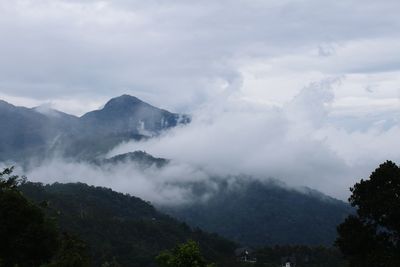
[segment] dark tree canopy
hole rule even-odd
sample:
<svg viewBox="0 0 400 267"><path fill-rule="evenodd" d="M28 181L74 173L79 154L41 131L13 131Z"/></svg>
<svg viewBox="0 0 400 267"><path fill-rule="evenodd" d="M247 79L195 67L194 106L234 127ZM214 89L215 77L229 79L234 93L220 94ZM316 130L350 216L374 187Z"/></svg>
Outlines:
<svg viewBox="0 0 400 267"><path fill-rule="evenodd" d="M205 260L201 254L199 246L196 242L189 240L188 242L179 245L170 251L165 251L160 253L157 257L157 262L160 267L215 267L215 264L206 264Z"/></svg>
<svg viewBox="0 0 400 267"><path fill-rule="evenodd" d="M0 266L13 266L17 265L21 267L27 266L31 267L38 266L49 261L57 250L58 244L58 237L57 230L54 223L47 219L41 209L28 200L17 190L17 186L26 180L12 174L12 167L0 172L0 235L1 239L0 244Z"/></svg>
<svg viewBox="0 0 400 267"><path fill-rule="evenodd" d="M11 168L6 168L2 171L0 173L0 190L3 191L16 190L18 186L25 183L26 181L26 177L20 177L17 175L12 175L14 167L9 167Z"/></svg>
<svg viewBox="0 0 400 267"><path fill-rule="evenodd" d="M207 260L219 263L232 256L235 248L235 244L216 235L206 233L197 229L192 229L187 225L161 213L148 203L138 198L128 195L115 192L110 189L91 186L82 183L70 184L60 184L44 185L29 182L20 187L25 196L37 203L47 202L49 206L46 210L49 216L56 217L61 230L76 235L88 244L92 266L119 266L140 267L155 266L155 257L162 251L173 247L189 239L194 240L199 243L201 251ZM231 267L233 265L219 265Z"/></svg>
<svg viewBox="0 0 400 267"><path fill-rule="evenodd" d="M336 243L343 253L350 260L350 266L377 267L381 266L388 267L400 266L400 169L394 162L388 161L379 166L371 175L368 180L362 180L354 185L351 189L352 194L348 201L356 208L357 213L348 217L338 228L339 236Z"/></svg>
<svg viewBox="0 0 400 267"><path fill-rule="evenodd" d="M77 237L68 233L64 232L62 235L60 248L51 263L41 267L90 267L91 265L89 253L87 244L81 240Z"/></svg>
<svg viewBox="0 0 400 267"><path fill-rule="evenodd" d="M293 190L276 180L258 181L248 177L239 177L234 186L223 179L216 179L218 186L218 191L210 196L206 201L194 201L186 205L178 205L166 207L160 207L167 213L191 225L209 232L214 232L244 245L258 247L280 245L293 245L300 244L313 246L324 245L331 246L337 236L336 227L354 210L347 203L331 198L311 189L304 188L306 193ZM201 186L193 189L200 191L199 197L204 192Z"/></svg>
<svg viewBox="0 0 400 267"><path fill-rule="evenodd" d="M13 175L13 168L7 168L0 173L0 267L35 267L39 266L44 267L84 267L91 266L86 243L81 240L77 237L67 233L59 234L57 225L54 219L49 219L41 208L26 198L20 190L21 186L26 185L26 178Z"/></svg>

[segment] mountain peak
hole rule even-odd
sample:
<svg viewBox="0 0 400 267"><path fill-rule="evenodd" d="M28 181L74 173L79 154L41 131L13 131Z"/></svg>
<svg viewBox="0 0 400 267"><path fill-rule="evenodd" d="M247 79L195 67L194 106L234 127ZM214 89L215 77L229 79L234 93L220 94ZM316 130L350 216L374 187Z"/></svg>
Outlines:
<svg viewBox="0 0 400 267"><path fill-rule="evenodd" d="M136 97L129 95L125 94L118 97L113 98L106 103L104 107L105 109L109 108L125 106L141 104L145 103Z"/></svg>
<svg viewBox="0 0 400 267"><path fill-rule="evenodd" d="M144 102L136 97L128 95L122 95L108 101L102 109L86 113L81 118L85 125L93 125L92 130L103 133L113 133L120 132L134 134L139 134L143 136L152 136L168 128L174 127L178 124L187 122L186 116L182 122L180 115L156 107Z"/></svg>

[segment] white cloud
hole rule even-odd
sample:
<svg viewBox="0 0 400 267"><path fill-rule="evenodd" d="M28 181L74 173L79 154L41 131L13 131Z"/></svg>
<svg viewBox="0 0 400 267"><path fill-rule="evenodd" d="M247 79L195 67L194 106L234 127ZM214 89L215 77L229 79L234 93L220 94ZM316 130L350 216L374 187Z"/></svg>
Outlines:
<svg viewBox="0 0 400 267"><path fill-rule="evenodd" d="M98 167L82 162L72 162L57 158L46 161L38 166L33 164L26 173L31 180L45 182L81 182L108 187L138 196L156 203L175 204L193 200L192 187L193 183L204 183L212 193L218 187L214 179L231 179L236 176L251 176L262 180L273 178L283 181L292 187L307 186L345 200L349 193L348 188L361 178L366 178L379 164L388 159L400 162L398 138L400 133L399 120L393 113L372 112L363 120L356 116L349 115L353 112L338 115L332 104L336 103L334 92L336 87L342 83L342 79L332 78L308 85L291 101L281 106L242 100L241 94L230 94L227 98L204 105L193 114L193 121L188 125L175 128L158 137L145 141L124 143L111 150L108 156L139 150L144 150L156 156L171 159L171 164L162 169L150 168L143 171L131 163L122 163L115 167L107 166Z"/></svg>
<svg viewBox="0 0 400 267"><path fill-rule="evenodd" d="M195 121L187 127L175 130L158 139L143 143L133 143L115 150L119 151L143 148L151 153L173 159L192 168L205 167L216 173L248 173L263 177L274 176L295 184L306 184L339 196L346 194L344 190L358 178L369 173L377 163L387 158L398 160L396 138L399 123L400 71L398 48L400 44L400 2L396 0L378 1L288 1L246 1L242 0L192 1L183 0L163 1L117 0L113 1L19 0L12 1L0 0L0 97L13 103L31 106L47 103L63 111L80 114L98 107L111 97L125 93L135 95L154 105L171 110L193 113ZM153 192L153 185L141 179L144 191ZM89 176L97 173L85 169ZM330 83L331 77L340 82ZM46 174L42 165L40 174Z"/></svg>
<svg viewBox="0 0 400 267"><path fill-rule="evenodd" d="M31 101L60 103L56 106L62 110L80 114L89 109L72 108L61 99L86 102L96 97L97 103L122 93L130 93L159 106L178 111L189 112L212 99L220 96L219 92L240 90L246 98L283 103L288 101L303 87L313 81L328 77L358 73L371 74L398 70L397 48L400 38L398 13L400 5L397 1L349 1L345 2L329 1L323 3L319 1L210 1L206 2L182 1L107 1L17 0L13 1L0 1L0 34L2 38L0 45L0 92L5 96L27 98ZM247 79L255 76L254 67L261 63L268 68L256 82ZM346 96L353 97L351 90ZM383 80L376 82L381 90L380 84Z"/></svg>

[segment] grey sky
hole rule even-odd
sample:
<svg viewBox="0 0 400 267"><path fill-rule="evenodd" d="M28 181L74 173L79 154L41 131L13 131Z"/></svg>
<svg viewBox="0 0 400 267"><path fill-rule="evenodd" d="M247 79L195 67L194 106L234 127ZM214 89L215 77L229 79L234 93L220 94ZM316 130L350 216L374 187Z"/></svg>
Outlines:
<svg viewBox="0 0 400 267"><path fill-rule="evenodd" d="M362 97L362 101L379 98L391 99L398 97L400 57L397 51L400 44L400 21L398 17L400 6L399 1L241 1L122 1L61 1L57 0L21 1L1 0L0 5L0 97L15 103L33 105L49 102L59 109L72 113L79 114L98 106L111 97L124 93L135 95L155 104L172 110L189 112L199 105L227 94L240 92L243 98L267 102L282 103L290 100L303 86L330 76L344 76L343 85L338 89L338 100L348 97ZM373 83L379 88L370 94L356 87L365 88ZM388 81L392 82L383 89L379 86Z"/></svg>

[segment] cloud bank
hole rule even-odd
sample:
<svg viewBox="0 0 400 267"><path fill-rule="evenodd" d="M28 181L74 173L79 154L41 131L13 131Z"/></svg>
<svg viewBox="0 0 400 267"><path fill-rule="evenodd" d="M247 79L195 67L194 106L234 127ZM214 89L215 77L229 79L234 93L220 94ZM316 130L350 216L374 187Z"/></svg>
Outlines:
<svg viewBox="0 0 400 267"><path fill-rule="evenodd" d="M176 112L193 113L193 123L183 128L177 128L156 139L147 142L123 144L111 151L110 155L140 149L155 155L172 159L174 163L174 175L138 172L134 167L121 166L121 172L100 170L84 164L56 160L32 170L28 175L46 181L78 179L132 193L157 201L185 195L178 187L167 187L178 179L206 179L209 175L250 174L262 179L275 177L295 186L306 185L341 198L348 196L347 188L357 180L368 175L378 164L389 158L399 162L400 74L400 60L398 50L400 43L400 2L395 0L381 1L258 1L193 1L179 0L167 1L100 1L26 0L0 1L0 98L16 104L32 106L48 103L49 107L80 115L105 103L109 98L125 93L134 95L156 106ZM70 166L82 172L70 175ZM163 192L163 187L173 190Z"/></svg>
<svg viewBox="0 0 400 267"><path fill-rule="evenodd" d="M258 105L231 98L218 105L205 106L194 115L193 122L188 126L175 129L158 138L142 142L133 142L122 144L110 152L110 156L136 150L144 150L154 155L171 159L208 172L214 175L222 177L240 175L250 175L260 179L275 178L285 182L292 187L307 186L323 191L328 194L343 198L347 196L347 189L358 177L353 175L361 174L347 158L348 154L340 155L341 151L330 138L335 140L338 133L329 128L336 130L342 129L346 133L346 137L350 138L352 134L328 121L330 106L334 99L333 90L333 85L339 81L333 79L321 83L313 84L303 89L292 101L282 108L274 106ZM369 166L366 173L374 166ZM364 169L359 171L364 174ZM368 136L369 132L364 134Z"/></svg>
<svg viewBox="0 0 400 267"><path fill-rule="evenodd" d="M204 183L211 193L218 189L215 179L232 180L236 176L251 176L256 179L265 180L272 178L279 179L295 189L306 186L344 200L349 196L348 188L361 178L366 178L379 164L388 159L400 162L398 137L400 133L398 119L384 116L385 121L373 119L364 123L364 130L354 129L338 118L337 114L332 113L334 98L334 87L341 83L338 78L308 85L289 103L283 107L249 103L233 97L198 110L194 115L191 124L173 129L156 138L145 141L124 143L111 150L108 156L139 150L144 150L156 156L171 159L172 164L164 169L151 168L144 171L139 169L130 163L124 163L112 168L97 167L87 164L54 159L30 170L28 177L45 182L62 181L81 181L96 185L109 186L117 190L130 193L158 203L180 203L192 199L191 184ZM351 118L344 119L357 121L357 117Z"/></svg>

